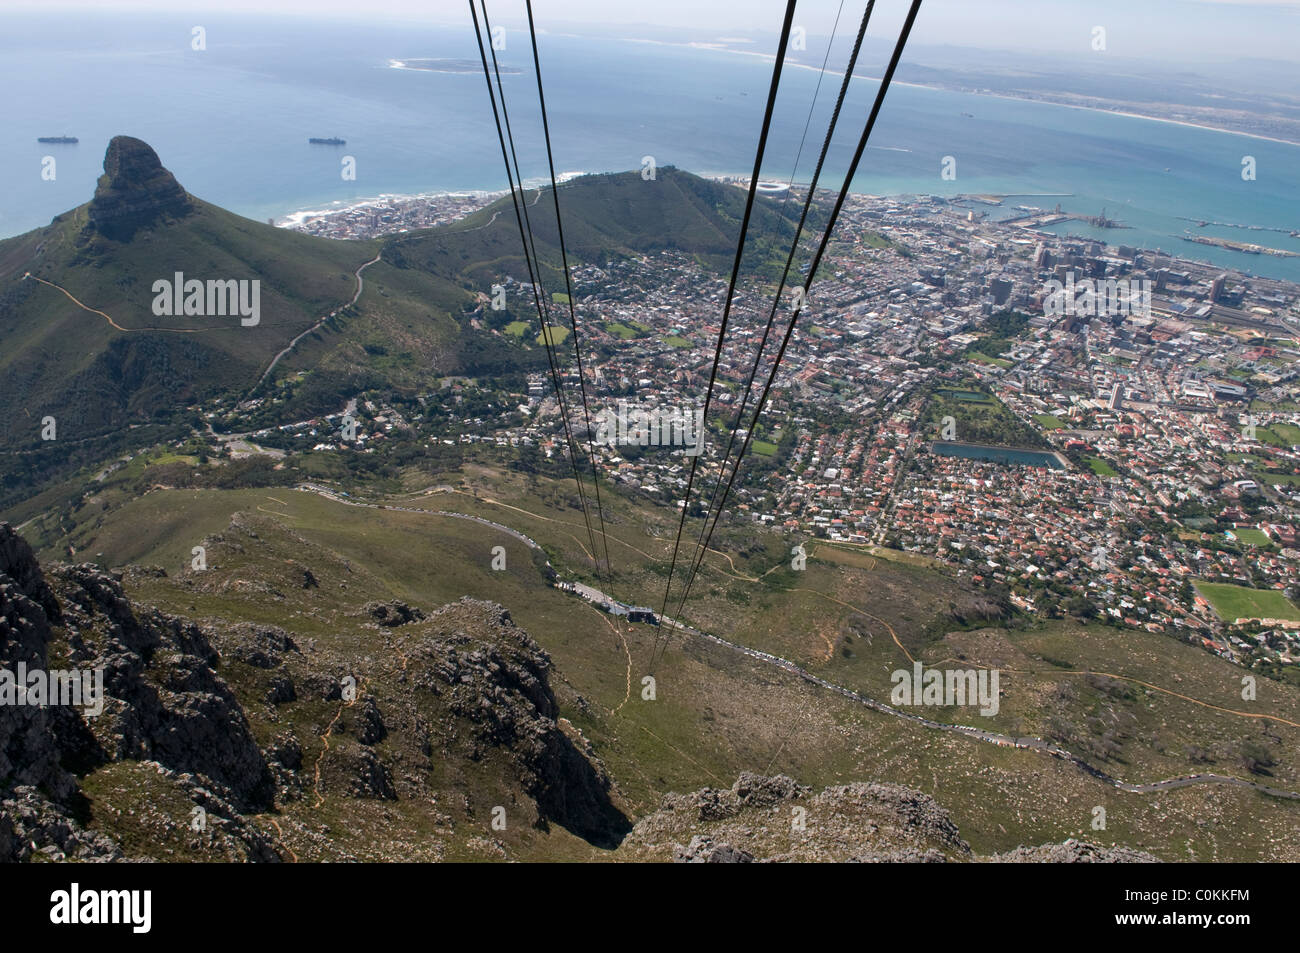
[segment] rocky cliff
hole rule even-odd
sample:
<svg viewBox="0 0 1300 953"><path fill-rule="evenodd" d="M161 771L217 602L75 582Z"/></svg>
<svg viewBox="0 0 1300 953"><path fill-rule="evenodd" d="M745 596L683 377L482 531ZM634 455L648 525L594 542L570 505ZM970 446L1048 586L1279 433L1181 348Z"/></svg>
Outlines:
<svg viewBox="0 0 1300 953"><path fill-rule="evenodd" d="M139 229L149 227L163 220L182 217L191 210L192 204L186 191L169 171L163 167L155 151L146 142L127 136L116 136L110 142L104 158L104 173L100 178L93 198L89 206L89 228L99 234L116 241L129 241Z"/></svg>
<svg viewBox="0 0 1300 953"><path fill-rule="evenodd" d="M10 699L0 706L0 859L23 859L36 850L93 860L117 856L120 851L108 838L82 830L90 808L78 778L114 762L145 762L194 782L231 813L264 810L272 806L273 778L236 697L216 674L217 654L199 627L148 609L136 610L123 595L120 579L89 565L57 566L46 576L26 542L6 524L0 524L0 667L15 671L102 673L102 711L94 715L88 706L36 704ZM275 856L249 843L243 856Z"/></svg>

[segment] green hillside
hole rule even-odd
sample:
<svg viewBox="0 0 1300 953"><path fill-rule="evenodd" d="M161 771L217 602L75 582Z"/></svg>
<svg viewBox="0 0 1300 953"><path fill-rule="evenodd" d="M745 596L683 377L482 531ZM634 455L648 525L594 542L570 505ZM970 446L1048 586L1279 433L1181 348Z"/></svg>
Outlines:
<svg viewBox="0 0 1300 953"><path fill-rule="evenodd" d="M56 218L49 226L0 242L0 400L13 411L0 420L0 505L10 506L81 467L93 466L133 446L183 437L202 425L200 414L255 398L274 398L254 413L268 425L336 412L350 396L370 388L426 392L430 381L449 374L513 375L546 366L542 339L524 296L490 321L477 321L493 283L527 279L516 222L508 198L450 226L375 241L342 241L312 237L245 219L184 193L147 144L122 136L113 140L95 199ZM689 254L718 271L728 269L745 202L745 191L665 167L653 182L632 173L586 176L560 187L566 240L574 263L667 250ZM156 316L154 283L179 273L186 279L260 281L260 316L255 326L243 326L240 316ZM548 287L561 281L554 205L546 192L530 194L530 218ZM761 199L754 211L749 265L772 270L772 240L791 231L787 210ZM54 440L45 439L49 417L55 421ZM143 176L132 170L131 162L150 167Z"/></svg>
<svg viewBox="0 0 1300 953"><path fill-rule="evenodd" d="M1202 784L1146 792L1122 791L1066 760L935 730L876 710L723 646L676 634L657 667L658 698L646 702L638 690L657 630L612 619L547 585L527 549L515 536L434 510L472 514L524 531L541 544L562 576L585 578L580 517L546 480L536 487L512 472L475 464L453 472L409 472L409 492L380 498L386 508L359 507L286 487L229 491L159 490L102 511L87 507L70 537L82 558L160 566L126 572L130 597L228 632L241 622L282 628L330 664L357 665L381 711L401 713L408 707L403 669L408 636L363 625L362 603L393 599L427 609L466 595L504 604L553 659L561 714L597 753L613 781L614 798L630 821L654 812L666 793L722 784L742 770L782 772L814 786L885 777L942 799L973 849L988 853L1073 837L1138 848L1167 860L1292 859L1297 802L1238 787ZM1242 703L1236 667L1162 636L1063 622L1000 619L987 597L944 572L890 559L887 551L815 545L803 574L783 569L788 547L736 527L720 532L686 614L690 622L734 642L783 656L823 679L877 699L888 699L892 672L920 659L930 666L989 666L1002 670L1002 710L984 728L1047 739L1112 777L1138 785L1207 772L1290 790L1298 785L1294 741L1300 698L1294 687L1270 683L1253 705ZM377 856L434 839L424 799L392 800L384 823L338 793L347 752L327 753L319 735L336 710L309 697L268 707L271 673L230 664L225 670L263 744L294 729L308 765L323 763L323 802L310 796L283 805L283 834L304 860L342 850ZM672 513L613 493L607 497L617 593L636 602L655 600L672 540ZM514 857L619 858L636 844L603 854L556 827L546 835L520 824L502 839ZM473 770L440 756L428 782L441 802L466 789L482 813L502 783L491 761ZM323 820L341 834L328 848L294 832ZM397 736L380 755L398 765L415 764L414 747ZM926 712L934 721L967 723L971 712L956 706ZM208 570L190 572L188 554L197 541L208 546ZM508 554L505 572L491 569L491 547L500 544ZM1091 828L1094 806L1105 806L1110 822L1104 833ZM303 587L305 569L320 585Z"/></svg>
<svg viewBox="0 0 1300 953"><path fill-rule="evenodd" d="M597 263L622 256L674 251L695 256L710 269L723 273L732 266L746 199L746 190L705 179L671 167L663 167L652 182L643 180L637 171L583 176L559 186L559 200L570 263ZM527 280L515 212L508 197L450 226L388 239L384 259L439 274L455 274L485 290L506 276ZM759 197L753 209L744 265L770 275L782 237L787 249L799 208ZM542 280L548 286L563 280L554 205L548 188L539 195L530 191L526 199L528 219L544 270Z"/></svg>

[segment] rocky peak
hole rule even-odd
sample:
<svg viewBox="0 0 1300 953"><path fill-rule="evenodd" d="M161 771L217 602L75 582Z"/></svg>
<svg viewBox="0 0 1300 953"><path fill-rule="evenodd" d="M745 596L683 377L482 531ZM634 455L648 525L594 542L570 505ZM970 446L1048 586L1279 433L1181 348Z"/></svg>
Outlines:
<svg viewBox="0 0 1300 953"><path fill-rule="evenodd" d="M58 618L58 602L48 586L31 547L8 523L0 523L0 577L4 577L15 586L18 593L40 606L49 617Z"/></svg>
<svg viewBox="0 0 1300 953"><path fill-rule="evenodd" d="M90 227L100 234L117 241L129 240L138 229L150 226L166 218L183 216L192 209L190 197L172 174L163 167L157 154L147 143L129 136L116 136L109 142L104 161L104 174L100 177L89 211Z"/></svg>

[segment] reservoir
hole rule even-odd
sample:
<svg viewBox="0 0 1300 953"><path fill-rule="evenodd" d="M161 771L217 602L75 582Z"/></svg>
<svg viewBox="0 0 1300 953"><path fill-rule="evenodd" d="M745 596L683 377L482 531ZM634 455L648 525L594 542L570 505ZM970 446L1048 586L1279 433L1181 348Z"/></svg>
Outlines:
<svg viewBox="0 0 1300 953"><path fill-rule="evenodd" d="M986 445L944 442L934 442L930 448L937 454L985 461L1002 464L1014 464L1053 469L1067 469L1066 464L1060 456L1053 452L991 446Z"/></svg>

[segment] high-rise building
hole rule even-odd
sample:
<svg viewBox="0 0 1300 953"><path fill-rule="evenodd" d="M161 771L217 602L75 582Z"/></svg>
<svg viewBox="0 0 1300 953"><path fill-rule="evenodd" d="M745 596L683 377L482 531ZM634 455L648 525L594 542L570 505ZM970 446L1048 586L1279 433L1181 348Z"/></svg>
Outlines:
<svg viewBox="0 0 1300 953"><path fill-rule="evenodd" d="M993 298L994 304L999 305L1005 304L1010 298L1014 285L1011 279L1003 275L999 275L991 279L990 288Z"/></svg>
<svg viewBox="0 0 1300 953"><path fill-rule="evenodd" d="M1210 294L1210 298L1211 302L1217 302L1224 293L1227 278L1227 274L1220 274L1212 283Z"/></svg>

